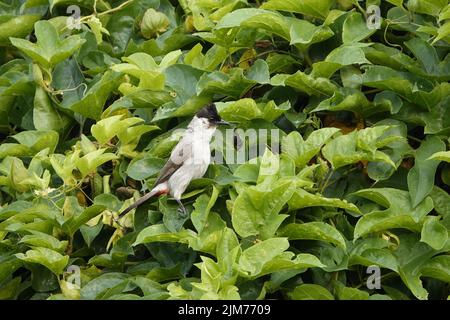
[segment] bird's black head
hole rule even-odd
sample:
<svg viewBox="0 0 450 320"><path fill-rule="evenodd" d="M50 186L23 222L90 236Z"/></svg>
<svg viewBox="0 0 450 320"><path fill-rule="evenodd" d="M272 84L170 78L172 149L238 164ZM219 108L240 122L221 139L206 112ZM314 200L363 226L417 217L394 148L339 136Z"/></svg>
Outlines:
<svg viewBox="0 0 450 320"><path fill-rule="evenodd" d="M217 111L216 107L214 103L210 103L205 106L195 114L199 118L204 118L208 120L211 124L227 124L226 122L222 120Z"/></svg>

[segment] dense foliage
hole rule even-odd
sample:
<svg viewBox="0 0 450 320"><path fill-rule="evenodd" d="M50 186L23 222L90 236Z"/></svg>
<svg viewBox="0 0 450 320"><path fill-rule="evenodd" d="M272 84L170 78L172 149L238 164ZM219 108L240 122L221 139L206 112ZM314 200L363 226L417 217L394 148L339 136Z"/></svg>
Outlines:
<svg viewBox="0 0 450 320"><path fill-rule="evenodd" d="M0 10L0 299L428 299L447 299L450 293L450 164L449 138L450 130L450 8L448 0L255 0L2 0ZM117 214L149 189L180 136L179 131L199 108L214 100L222 117L243 129L281 129L281 153L268 148L252 161L239 164L211 164L204 178L193 181L183 199L190 216L180 216L176 202L163 196L116 220ZM377 23L369 6L376 5L382 17L379 28L368 27L367 20ZM379 266L381 287L368 286L368 280L377 270ZM273 174L264 173L271 162L279 161L279 169Z"/></svg>

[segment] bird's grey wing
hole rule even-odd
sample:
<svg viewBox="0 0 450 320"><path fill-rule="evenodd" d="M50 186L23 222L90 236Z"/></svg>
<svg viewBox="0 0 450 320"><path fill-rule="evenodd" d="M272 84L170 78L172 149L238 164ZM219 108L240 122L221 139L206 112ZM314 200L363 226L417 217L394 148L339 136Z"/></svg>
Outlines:
<svg viewBox="0 0 450 320"><path fill-rule="evenodd" d="M186 138L182 138L178 144L174 148L169 159L162 169L154 185L155 186L168 180L176 170L178 170L183 164L190 156L191 152L191 145Z"/></svg>
<svg viewBox="0 0 450 320"><path fill-rule="evenodd" d="M181 164L177 164L171 161L173 160L169 159L164 166L161 171L156 181L155 182L155 186L168 180L176 170L177 170L182 166L182 162Z"/></svg>

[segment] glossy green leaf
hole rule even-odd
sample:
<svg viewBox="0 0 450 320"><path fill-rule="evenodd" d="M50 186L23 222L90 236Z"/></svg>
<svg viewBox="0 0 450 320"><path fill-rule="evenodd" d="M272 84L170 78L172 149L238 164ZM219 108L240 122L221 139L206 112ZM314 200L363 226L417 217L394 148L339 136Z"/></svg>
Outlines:
<svg viewBox="0 0 450 320"><path fill-rule="evenodd" d="M40 19L40 15L34 14L23 15L10 17L7 20L0 23L0 44L4 45L9 43L9 38L12 37L20 38L24 37L30 33L33 29L34 23Z"/></svg>
<svg viewBox="0 0 450 320"><path fill-rule="evenodd" d="M94 205L88 208L87 208L80 213L72 216L68 219L62 224L62 228L71 235L75 234L79 227L100 214L105 210L105 206L99 205Z"/></svg>
<svg viewBox="0 0 450 320"><path fill-rule="evenodd" d="M447 228L443 224L439 222L439 217L427 217L423 225L421 233L421 241L426 243L432 247L433 249L438 250L442 249L446 243L448 239L448 235Z"/></svg>
<svg viewBox="0 0 450 320"><path fill-rule="evenodd" d="M323 128L318 130L311 133L305 141L302 137L298 132L292 132L287 136L282 138L282 150L294 159L296 166L301 167L305 165L317 154L318 154L322 146L334 135L340 130L336 128Z"/></svg>
<svg viewBox="0 0 450 320"><path fill-rule="evenodd" d="M274 235L281 223L286 219L287 215L279 213L283 207L292 196L294 189L294 185L288 180L281 180L271 186L263 184L245 189L238 197L234 204L232 214L232 222L235 229L238 234L243 237L254 235L258 235L265 239L267 239Z"/></svg>
<svg viewBox="0 0 450 320"><path fill-rule="evenodd" d="M32 247L42 247L46 248L51 249L60 253L63 253L67 246L68 242L66 241L60 241L54 237L50 235L37 231L31 231L31 235L26 235L19 241Z"/></svg>
<svg viewBox="0 0 450 320"><path fill-rule="evenodd" d="M143 180L148 178L156 174L161 170L164 165L164 160L157 158L151 158L148 157L141 159L131 163L127 170L127 175L136 180Z"/></svg>
<svg viewBox="0 0 450 320"><path fill-rule="evenodd" d="M364 214L358 221L355 227L354 238L356 239L371 232L375 232L385 230L392 228L405 228L417 232L421 230L421 223L423 219L433 208L433 201L428 197L418 205L414 207L410 199L408 192L396 189L386 188L376 188L372 189L358 190L355 194L375 202L385 208L385 210L375 210L369 213Z"/></svg>
<svg viewBox="0 0 450 320"><path fill-rule="evenodd" d="M408 186L413 205L414 207L421 202L431 191L433 187L435 174L439 162L435 160L428 160L432 155L438 152L445 150L445 145L438 137L431 137L433 138L426 139L416 151L415 166L408 172Z"/></svg>
<svg viewBox="0 0 450 320"><path fill-rule="evenodd" d="M278 233L281 236L285 236L292 240L319 240L329 242L346 249L346 245L344 237L334 228L327 224L322 222L307 222L309 223L297 224L290 224L282 228Z"/></svg>
<svg viewBox="0 0 450 320"><path fill-rule="evenodd" d="M60 275L64 269L67 265L69 260L69 256L64 256L57 252L53 250L47 248L39 247L34 248L36 249L28 250L25 254L19 253L15 255L21 260L28 263L33 263L40 264L44 266L50 270L56 275Z"/></svg>
<svg viewBox="0 0 450 320"><path fill-rule="evenodd" d="M86 41L77 35L70 36L63 40L61 40L57 31L51 23L47 21L39 21L35 23L35 32L37 39L37 43L32 43L27 40L16 38L10 38L11 43L18 48L35 61L47 68L55 66L58 63L69 57L77 50L81 47L81 45Z"/></svg>
<svg viewBox="0 0 450 320"><path fill-rule="evenodd" d="M365 20L361 13L357 12L353 12L347 16L343 25L342 39L344 44L358 42L363 40L375 33L376 29L369 29Z"/></svg>
<svg viewBox="0 0 450 320"><path fill-rule="evenodd" d="M334 300L334 296L325 288L319 285L315 284L303 284L298 286L292 291L288 294L291 299L296 300Z"/></svg>
<svg viewBox="0 0 450 320"><path fill-rule="evenodd" d="M95 84L86 91L86 93L82 99L69 106L63 106L69 109L82 115L85 117L93 119L99 119L101 115L106 101L110 95L112 91L116 89L122 78L120 74L113 72L106 72Z"/></svg>
<svg viewBox="0 0 450 320"><path fill-rule="evenodd" d="M292 197L288 202L290 210L294 210L307 207L320 206L341 208L358 213L359 209L355 205L344 200L333 198L327 198L319 194L313 194L301 189L297 189L293 194Z"/></svg>
<svg viewBox="0 0 450 320"><path fill-rule="evenodd" d="M280 0L271 0L266 2L262 6L262 8L276 10L299 13L304 14L323 19L327 16L330 9L334 1L328 0L321 0L317 1L311 0L301 0L297 1L293 0L288 0L284 1Z"/></svg>

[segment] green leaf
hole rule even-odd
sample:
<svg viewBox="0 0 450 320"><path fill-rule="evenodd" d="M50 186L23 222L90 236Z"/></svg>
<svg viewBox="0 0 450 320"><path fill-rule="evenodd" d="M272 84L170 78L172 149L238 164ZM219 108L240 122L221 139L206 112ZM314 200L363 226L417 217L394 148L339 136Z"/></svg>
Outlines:
<svg viewBox="0 0 450 320"><path fill-rule="evenodd" d="M5 300L9 299L13 299L16 297L19 290L20 289L21 279L20 277L16 277L11 280L11 281L4 283L0 289L0 299Z"/></svg>
<svg viewBox="0 0 450 320"><path fill-rule="evenodd" d="M54 237L50 235L37 231L30 230L31 235L26 235L19 241L32 247L42 247L46 248L51 249L60 253L64 253L68 243L67 241L60 241Z"/></svg>
<svg viewBox="0 0 450 320"><path fill-rule="evenodd" d="M112 273L107 273L103 274L87 283L81 290L81 298L83 299L90 300L101 299L102 295L106 294L108 290L117 286L123 283L129 278L129 275L115 272L110 272Z"/></svg>
<svg viewBox="0 0 450 320"><path fill-rule="evenodd" d="M294 300L334 300L334 296L325 288L319 285L315 284L303 284L294 288L294 290L288 293L289 297Z"/></svg>
<svg viewBox="0 0 450 320"><path fill-rule="evenodd" d="M337 90L337 86L328 79L321 77L315 77L311 75L308 75L298 70L294 75L278 74L271 78L271 85L276 86L289 86L301 92L303 92L309 95L319 96L332 96L335 91Z"/></svg>
<svg viewBox="0 0 450 320"><path fill-rule="evenodd" d="M111 15L105 27L109 31L110 35L110 42L112 46L113 53L118 55L123 54L129 44L133 34L133 29L135 26L136 15L137 17L141 11L140 5L132 4L118 11Z"/></svg>
<svg viewBox="0 0 450 320"><path fill-rule="evenodd" d="M107 35L109 35L109 31L103 27L103 26L100 20L96 17L91 17L86 23L90 28L94 34L97 42L99 44L103 43L102 42L102 35L103 33Z"/></svg>
<svg viewBox="0 0 450 320"><path fill-rule="evenodd" d="M398 7L402 7L403 3L403 0L387 0L387 2L391 3L397 6Z"/></svg>
<svg viewBox="0 0 450 320"><path fill-rule="evenodd" d="M154 175L160 171L164 165L164 160L159 158L149 157L145 157L145 158L132 162L128 167L126 172L129 177L136 180L144 180Z"/></svg>
<svg viewBox="0 0 450 320"><path fill-rule="evenodd" d="M438 250L442 249L446 243L448 239L448 235L447 228L443 224L439 222L439 217L435 217L429 216L425 221L422 228L420 241L426 243L432 247L433 249Z"/></svg>
<svg viewBox="0 0 450 320"><path fill-rule="evenodd" d="M413 12L422 13L435 16L438 16L440 11L448 5L448 1L446 0L413 0L408 2L408 9L412 10Z"/></svg>
<svg viewBox="0 0 450 320"><path fill-rule="evenodd" d="M401 136L397 136L385 137L385 132L391 129L391 126L376 126L357 131L353 131L345 135L338 136L326 144L322 151L322 153L327 160L330 161L334 169L350 164L359 162L363 160L389 163L393 168L395 165L387 154L377 149L384 147L394 141L404 140L405 138Z"/></svg>
<svg viewBox="0 0 450 320"><path fill-rule="evenodd" d="M450 280L450 256L446 255L439 255L429 260L421 266L420 271L423 276L434 278L448 283Z"/></svg>
<svg viewBox="0 0 450 320"><path fill-rule="evenodd" d="M226 58L227 52L225 48L217 45L213 45L204 55L202 52L203 47L199 42L185 55L184 59L184 63L185 63L194 67L201 70L212 71Z"/></svg>
<svg viewBox="0 0 450 320"><path fill-rule="evenodd" d="M366 21L359 11L348 14L348 15L344 22L343 26L342 39L344 44L359 42L369 37L376 32L376 29L368 29Z"/></svg>
<svg viewBox="0 0 450 320"><path fill-rule="evenodd" d="M13 138L21 144L29 148L33 153L37 153L47 148L49 149L49 153L53 153L55 150L59 140L59 136L57 132L49 130L47 131L39 131L27 130L29 131L24 131L12 136Z"/></svg>
<svg viewBox="0 0 450 320"><path fill-rule="evenodd" d="M420 63L425 71L429 74L435 74L437 75L441 73L439 57L435 49L427 42L418 38L413 38L405 43Z"/></svg>
<svg viewBox="0 0 450 320"><path fill-rule="evenodd" d="M168 102L158 109L155 116L152 120L157 121L168 118L180 116L191 116L207 103L211 102L211 97L212 93L207 92L203 93L199 91L200 80L208 73L195 69L188 65L176 64L169 67L165 70L166 82L166 86L170 88L172 96L176 96L172 101Z"/></svg>
<svg viewBox="0 0 450 320"><path fill-rule="evenodd" d="M255 85L258 83L269 83L269 69L267 63L262 60L257 60L261 62L256 63L250 68L247 71L245 75L243 69L239 68L234 68L228 73L217 71L207 74L206 72L199 80L197 86L197 95L204 95L221 94L238 99Z"/></svg>
<svg viewBox="0 0 450 320"><path fill-rule="evenodd" d="M4 254L0 255L0 283L2 283L9 277L19 268L23 265L20 259L13 255L2 255Z"/></svg>
<svg viewBox="0 0 450 320"><path fill-rule="evenodd" d="M409 234L411 235L404 235L399 238L400 244L395 253L399 262L399 274L402 280L412 292L416 298L423 300L428 298L428 291L423 286L420 277L422 276L421 269L430 259L438 253L428 245L419 241L418 236Z"/></svg>
<svg viewBox="0 0 450 320"><path fill-rule="evenodd" d="M100 119L103 109L105 103L108 98L113 90L115 90L122 79L122 75L115 72L107 71L100 79L87 90L85 96L80 100L70 105L64 106L64 108L69 109L82 115L85 117L97 120Z"/></svg>
<svg viewBox="0 0 450 320"><path fill-rule="evenodd" d="M335 207L340 208L354 212L359 213L359 209L354 204L350 203L345 200L334 198L327 198L319 194L313 194L306 191L302 189L298 189L293 193L292 198L288 201L290 211L304 208L318 206L331 207Z"/></svg>
<svg viewBox="0 0 450 320"><path fill-rule="evenodd" d="M437 213L445 217L446 217L450 216L450 196L447 192L440 188L436 186L435 185L429 195L432 199L434 204L434 208Z"/></svg>
<svg viewBox="0 0 450 320"><path fill-rule="evenodd" d="M85 225L81 225L79 228L81 234L84 240L88 247L91 247L92 242L93 242L100 233L102 231L103 225L102 223L98 223L98 224L93 226Z"/></svg>
<svg viewBox="0 0 450 320"><path fill-rule="evenodd" d="M21 50L35 61L42 65L43 67L50 68L69 57L77 50L78 50L85 41L84 39L77 35L70 36L63 40L61 40L55 27L48 21L43 20L35 23L35 31L37 42L33 43L27 40L16 38L10 38L10 40L13 45Z"/></svg>
<svg viewBox="0 0 450 320"><path fill-rule="evenodd" d="M255 275L259 274L262 270L265 264L273 259L282 253L289 248L289 243L287 238L272 238L258 243L243 251L239 259L239 265L242 270L249 273L251 275Z"/></svg>
<svg viewBox="0 0 450 320"><path fill-rule="evenodd" d="M363 93L358 90L351 88L339 88L330 99L322 100L316 108L312 110L312 112L325 111L323 110L336 111L351 111L366 115L368 115L376 111L380 112L384 111L379 108L375 110L370 103Z"/></svg>
<svg viewBox="0 0 450 320"><path fill-rule="evenodd" d="M52 271L55 275L59 276L63 272L69 261L69 256L64 256L57 252L53 250L46 248L38 247L32 250L28 250L25 254L21 253L16 254L17 258L25 262L40 264Z"/></svg>
<svg viewBox="0 0 450 320"><path fill-rule="evenodd" d="M221 236L217 244L216 249L216 255L219 267L223 272L224 276L231 278L234 276L234 266L237 261L238 257L242 251L236 234L233 230L229 228L225 228L222 232Z"/></svg>
<svg viewBox="0 0 450 320"><path fill-rule="evenodd" d="M450 7L448 6L444 8L441 12L439 16L439 21L447 20L450 19Z"/></svg>
<svg viewBox="0 0 450 320"><path fill-rule="evenodd" d="M323 19L328 15L329 11L333 4L333 0L270 0L264 3L260 6L265 9L278 10L282 11L293 12L307 15Z"/></svg>
<svg viewBox="0 0 450 320"><path fill-rule="evenodd" d="M349 266L355 265L355 264L369 267L375 265L392 270L398 273L398 263L396 257L390 252L392 251L382 248L367 248L365 241L363 243L352 250L349 262ZM362 240L370 240L374 238L372 238Z"/></svg>
<svg viewBox="0 0 450 320"><path fill-rule="evenodd" d="M168 296L168 294L163 285L151 280L141 276L137 276L132 280L142 291L145 297L149 299L154 298L158 299L164 297Z"/></svg>
<svg viewBox="0 0 450 320"><path fill-rule="evenodd" d="M249 98L245 98L234 102L217 103L217 107L219 112L222 118L228 121L232 121L241 122L257 118L261 116L261 111L254 100Z"/></svg>
<svg viewBox="0 0 450 320"><path fill-rule="evenodd" d="M445 145L438 137L431 137L424 140L421 145L416 151L415 164L408 174L408 186L412 201L413 207L419 204L431 191L433 187L435 175L439 161L435 160L429 160L430 157L437 152L445 150Z"/></svg>
<svg viewBox="0 0 450 320"><path fill-rule="evenodd" d="M365 54L362 48L367 45L359 44L348 44L337 48L332 51L327 57L325 61L328 62L340 64L342 66L357 64L370 64L370 61L366 60Z"/></svg>
<svg viewBox="0 0 450 320"><path fill-rule="evenodd" d="M138 235L133 245L135 246L139 244L155 242L173 242L188 243L194 239L196 239L196 234L192 230L184 229L176 233L171 232L162 224L156 224L148 227L142 230Z"/></svg>
<svg viewBox="0 0 450 320"><path fill-rule="evenodd" d="M157 126L142 125L143 120L137 117L133 117L122 119L124 117L120 115L118 116L112 116L99 121L91 127L91 131L96 140L102 144L108 143L113 137L117 136L123 145L131 144L135 143L136 144L144 133L159 129Z"/></svg>
<svg viewBox="0 0 450 320"><path fill-rule="evenodd" d="M356 288L347 287L345 286L339 282L337 282L336 289L336 294L338 299L341 300L368 300L369 298L369 293L365 291L360 290Z"/></svg>
<svg viewBox="0 0 450 320"><path fill-rule="evenodd" d="M300 254L296 255L293 253L288 251L281 254L265 264L262 270L258 275L250 276L250 278L254 278L269 274L272 274L276 272L291 272L295 274L306 269L311 268L321 268L325 267L317 257L311 254Z"/></svg>
<svg viewBox="0 0 450 320"><path fill-rule="evenodd" d="M104 144L110 141L114 137L122 132L127 129L127 127L134 125L138 123L142 122L142 119L136 118L128 118L122 120L123 116L119 114L118 116L114 116L104 119L97 121L97 123L91 127L91 131L93 136L99 143Z"/></svg>
<svg viewBox="0 0 450 320"><path fill-rule="evenodd" d="M203 228L198 234L196 241L191 241L190 246L194 249L199 251L206 252L212 254L217 254L217 247L219 240L222 236L223 232L226 227L226 222L222 219L220 215L214 212L210 212L207 216L204 222ZM196 220L200 220L197 216ZM196 224L199 225L198 221Z"/></svg>
<svg viewBox="0 0 450 320"><path fill-rule="evenodd" d="M194 210L191 214L191 220L198 233L201 233L205 227L210 211L214 205L218 197L219 191L214 185L213 187L212 195L210 197L204 194L197 198L196 202L194 204Z"/></svg>
<svg viewBox="0 0 450 320"><path fill-rule="evenodd" d="M388 148L384 152L389 155L392 161L398 166L404 158L412 153L412 149L408 143L406 139L407 135L407 129L406 125L402 122L391 119L387 119L379 122L375 125L395 125L390 130L385 133L386 136L399 136L404 138L402 140L394 141L387 145ZM386 163L378 162L370 162L368 166L368 174L370 178L376 181L385 180L391 177L395 172L395 168Z"/></svg>
<svg viewBox="0 0 450 320"><path fill-rule="evenodd" d="M419 205L413 207L411 200L407 191L389 188L375 188L371 189L363 189L356 192L354 194L373 201L378 204L388 209L382 210L375 210L369 213L364 214L358 221L355 227L354 236L355 240L362 236L371 232L375 232L385 230L392 228L405 228L417 232L421 230L421 222L426 215L433 209L433 201L428 197L422 201Z"/></svg>
<svg viewBox="0 0 450 320"><path fill-rule="evenodd" d="M441 161L450 162L450 151L441 151L433 154L427 159L425 160L437 160Z"/></svg>
<svg viewBox="0 0 450 320"><path fill-rule="evenodd" d="M305 141L299 133L295 131L286 136L282 138L282 151L290 156L294 160L297 167L302 167L306 165L314 156L318 154L320 150L325 143L330 140L333 135L334 135L341 130L334 128L321 128L323 129L316 130L311 133Z"/></svg>
<svg viewBox="0 0 450 320"><path fill-rule="evenodd" d="M245 8L243 9L239 9L225 15L217 24L215 28L217 29L221 29L237 27L262 28L286 39L289 39L291 20L287 17L285 17L279 13L267 10L252 8Z"/></svg>
<svg viewBox="0 0 450 320"><path fill-rule="evenodd" d="M274 185L263 184L246 188L236 199L232 211L232 223L234 228L239 235L243 237L254 235L258 235L263 239L267 239L273 236L280 225L288 215L283 214L279 214L282 208L292 196L295 186L288 180L278 180Z"/></svg>
<svg viewBox="0 0 450 320"><path fill-rule="evenodd" d="M158 199L159 204L159 208L163 216L163 221L164 225L170 232L175 233L180 232L185 222L187 221L188 217L184 216L185 215L180 215L179 211L179 204L167 203L167 197L161 197Z"/></svg>
<svg viewBox="0 0 450 320"><path fill-rule="evenodd" d="M296 19L292 23L290 31L290 45L297 45L302 48L306 48L312 45L312 44L321 42L326 40L330 38L334 35L333 31L327 26L317 26L305 20L300 20Z"/></svg>
<svg viewBox="0 0 450 320"><path fill-rule="evenodd" d="M115 154L109 153L104 152L108 149L104 148L89 153L81 158L77 160L76 165L80 171L83 177L85 177L90 174L96 172L96 168L107 162L119 158Z"/></svg>
<svg viewBox="0 0 450 320"><path fill-rule="evenodd" d="M327 242L332 243L346 250L346 245L344 237L342 236L340 232L328 224L321 222L310 222L302 224L293 223L286 226L281 229L277 234L281 236L287 237L291 240L318 240Z"/></svg>
<svg viewBox="0 0 450 320"><path fill-rule="evenodd" d="M37 130L52 130L60 133L64 132L71 123L71 119L63 113L58 111L56 107L52 104L50 99L46 91L41 87L36 87L36 91L34 99L33 118L33 124Z"/></svg>
<svg viewBox="0 0 450 320"><path fill-rule="evenodd" d="M35 22L39 20L41 16L36 14L27 14L23 15L8 17L6 21L5 20L0 23L0 45L9 45L10 41L9 42L10 37L22 38L29 34L33 30L33 26Z"/></svg>
<svg viewBox="0 0 450 320"><path fill-rule="evenodd" d="M88 222L88 221L102 213L106 208L105 206L101 205L94 205L79 213L74 215L69 218L62 224L62 228L70 235L74 235L77 230L84 224Z"/></svg>

